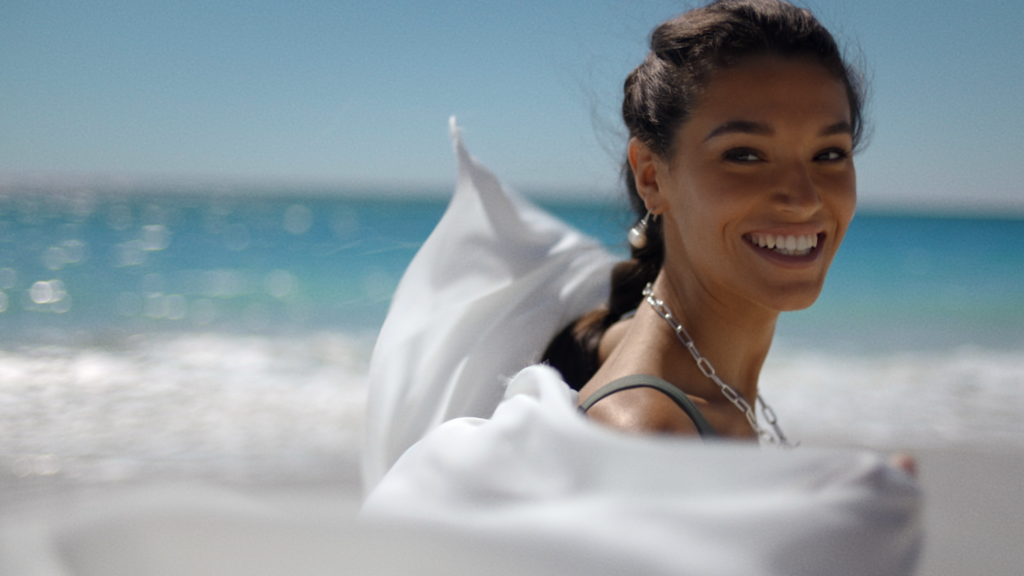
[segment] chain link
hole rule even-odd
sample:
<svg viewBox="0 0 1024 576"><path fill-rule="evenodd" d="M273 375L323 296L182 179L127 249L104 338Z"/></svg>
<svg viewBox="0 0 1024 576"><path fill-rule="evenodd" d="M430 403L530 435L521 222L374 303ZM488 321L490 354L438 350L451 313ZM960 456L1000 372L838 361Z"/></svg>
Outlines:
<svg viewBox="0 0 1024 576"><path fill-rule="evenodd" d="M759 426L755 411L745 399L733 388L719 378L709 360L700 354L692 338L685 329L675 318L672 312L664 302L654 296L652 284L648 283L643 291L643 296L661 318L665 320L674 332L679 340L693 357L702 373L716 384L725 398L727 399L743 413L752 429L760 439L771 444L776 444L786 447L795 446L789 442L778 424L775 412L758 393L757 399L761 406L762 413L767 421L772 427L774 434L765 430Z"/></svg>

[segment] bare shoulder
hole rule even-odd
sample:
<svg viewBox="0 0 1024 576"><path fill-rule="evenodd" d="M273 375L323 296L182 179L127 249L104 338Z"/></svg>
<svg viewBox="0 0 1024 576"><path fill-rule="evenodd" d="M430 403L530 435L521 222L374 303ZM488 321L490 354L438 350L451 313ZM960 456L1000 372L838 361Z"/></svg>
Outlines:
<svg viewBox="0 0 1024 576"><path fill-rule="evenodd" d="M698 434L697 427L690 418L672 399L662 392L651 388L633 388L616 392L599 400L588 410L587 415L590 419L616 429L632 433L661 434Z"/></svg>

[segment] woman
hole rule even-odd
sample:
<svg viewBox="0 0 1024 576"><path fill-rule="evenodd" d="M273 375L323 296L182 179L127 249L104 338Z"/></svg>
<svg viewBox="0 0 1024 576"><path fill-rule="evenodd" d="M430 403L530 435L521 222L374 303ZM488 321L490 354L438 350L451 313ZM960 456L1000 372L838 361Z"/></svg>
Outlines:
<svg viewBox="0 0 1024 576"><path fill-rule="evenodd" d="M911 574L920 542L917 489L910 477L871 452L831 450L760 451L750 442L693 442L697 434L746 439L762 435L785 441L780 429L765 434L749 409L757 397L757 380L779 313L812 304L853 214L856 193L852 158L861 133L859 90L830 35L808 13L777 0L723 1L693 11L656 29L649 57L627 80L623 115L630 130L626 176L639 221L630 234L634 260L616 265L603 248L506 190L466 151L452 122L459 173L455 194L442 220L413 260L399 285L371 361L364 467L364 519L419 525L474 550L510 550L518 558L543 558L553 574ZM623 434L610 429L671 434Z"/></svg>
<svg viewBox="0 0 1024 576"><path fill-rule="evenodd" d="M780 431L773 435L761 430L748 408L756 404L758 376L770 346L779 312L806 308L815 301L854 212L856 197L853 155L862 135L862 99L858 78L845 63L833 38L809 13L783 2L722 1L690 12L658 27L652 35L650 55L626 80L623 116L630 135L625 173L631 199L640 220L631 233L633 259L615 269L610 302L567 328L552 343L544 357L579 391L590 418L624 430L743 437L763 436L785 441ZM663 316L670 310L683 340ZM693 358L686 351L687 331L695 345ZM641 302L646 284L652 288L648 304ZM704 375L714 365L719 382ZM636 374L652 378L619 380ZM634 308L635 316L619 319Z"/></svg>

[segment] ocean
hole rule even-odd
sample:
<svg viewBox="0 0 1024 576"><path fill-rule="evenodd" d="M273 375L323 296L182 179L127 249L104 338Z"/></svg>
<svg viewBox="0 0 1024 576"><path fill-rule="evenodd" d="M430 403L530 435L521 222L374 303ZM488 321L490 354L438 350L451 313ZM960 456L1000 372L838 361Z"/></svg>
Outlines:
<svg viewBox="0 0 1024 576"><path fill-rule="evenodd" d="M142 478L202 478L238 482L355 482L370 352L400 275L444 211L446 201L290 192L71 190L8 190L0 194L0 496L67 484L124 482ZM892 447L1024 445L1024 220L950 218L857 214L818 303L809 310L783 315L762 379L762 390L789 435L807 444L832 443ZM542 205L624 256L627 218L621 205L542 201Z"/></svg>

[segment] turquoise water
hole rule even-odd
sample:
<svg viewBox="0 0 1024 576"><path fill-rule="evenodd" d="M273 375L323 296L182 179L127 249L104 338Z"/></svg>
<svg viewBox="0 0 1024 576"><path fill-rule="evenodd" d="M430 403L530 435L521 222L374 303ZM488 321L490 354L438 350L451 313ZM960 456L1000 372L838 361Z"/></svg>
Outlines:
<svg viewBox="0 0 1024 576"><path fill-rule="evenodd" d="M51 192L0 196L0 337L3 341L76 343L115 340L138 333L211 331L260 334L275 334L323 329L374 332L383 320L391 294L403 270L444 211L444 201L376 200L297 195L263 196L155 193ZM1012 350L1024 343L1024 221L857 215L818 303L809 310L782 316L778 338L802 346L864 350L940 349L966 345ZM619 205L549 204L552 211L623 255L626 218Z"/></svg>
<svg viewBox="0 0 1024 576"><path fill-rule="evenodd" d="M1024 352L1024 221L857 215L830 273L822 297L810 310L783 316L780 336L826 346L830 343L867 349L940 349L968 345Z"/></svg>
<svg viewBox="0 0 1024 576"><path fill-rule="evenodd" d="M374 200L299 194L151 193L34 190L0 195L0 484L35 487L44 481L120 481L142 477L184 477L320 479L356 478L370 351L401 273L443 213L444 201ZM1024 221L921 218L857 215L818 303L807 311L782 315L774 347L761 374L761 387L790 436L805 441L917 446L947 443L1024 445L1024 312ZM628 218L621 207L562 203L548 208L622 255Z"/></svg>

